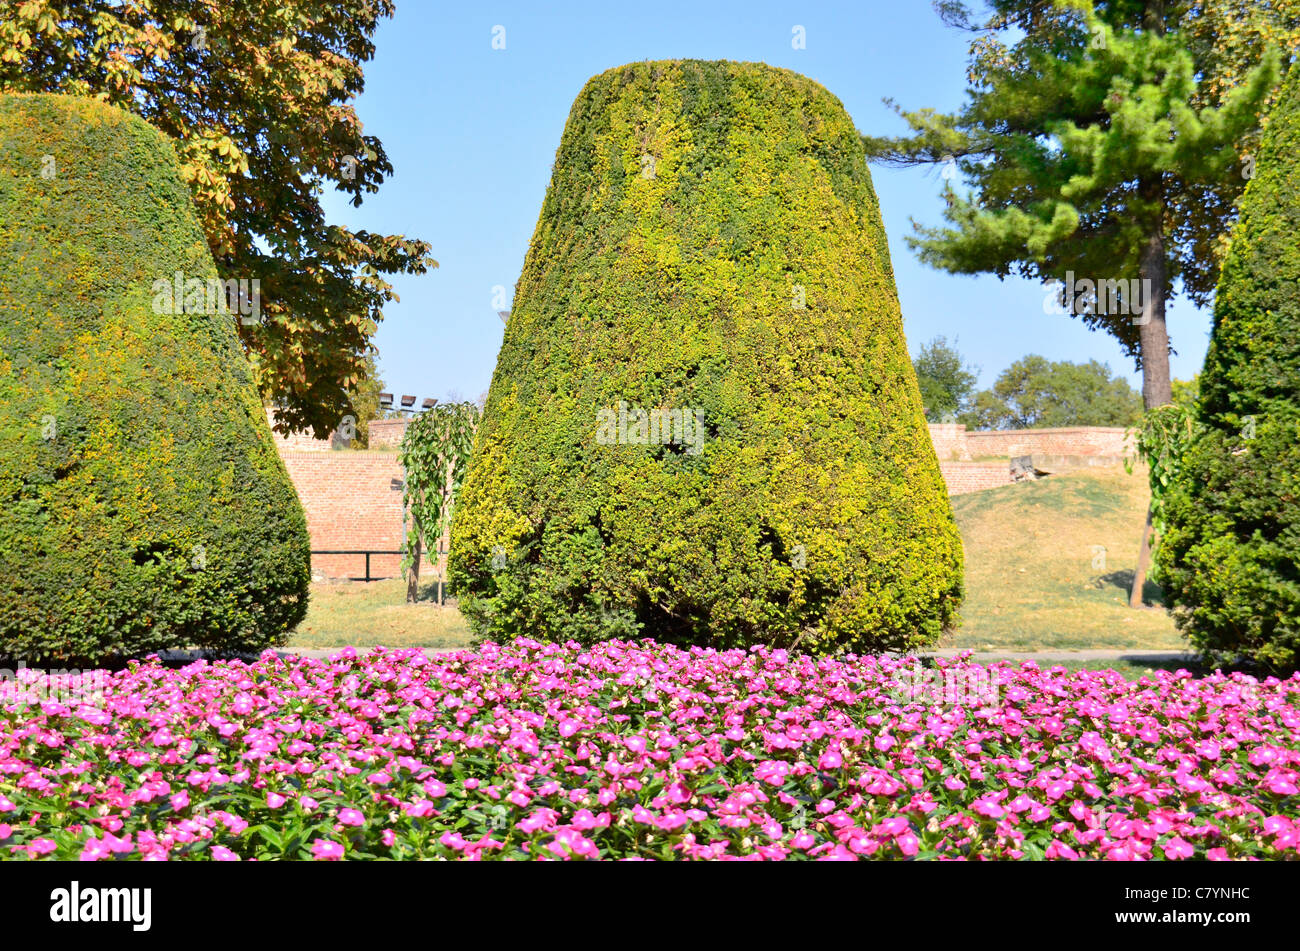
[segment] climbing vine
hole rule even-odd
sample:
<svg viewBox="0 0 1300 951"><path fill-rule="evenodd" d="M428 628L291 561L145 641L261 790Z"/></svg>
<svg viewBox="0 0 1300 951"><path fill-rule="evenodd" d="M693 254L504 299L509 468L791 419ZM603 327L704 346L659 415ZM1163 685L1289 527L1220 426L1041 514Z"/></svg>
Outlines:
<svg viewBox="0 0 1300 951"><path fill-rule="evenodd" d="M1152 525L1157 535L1162 534L1164 527L1164 501L1168 488L1178 476L1185 450L1194 432L1195 422L1191 407L1181 403L1170 403L1147 412L1134 432L1134 452L1124 460L1127 471L1132 474L1134 464L1139 460L1148 464L1151 493Z"/></svg>
<svg viewBox="0 0 1300 951"><path fill-rule="evenodd" d="M399 448L399 460L405 471L403 494L405 537L403 548L402 572L408 583L408 600L415 600L421 552L435 546L430 560L437 566L445 552L443 544L451 521L453 508L472 453L474 435L480 413L478 406L470 401L438 405L417 416L407 428Z"/></svg>

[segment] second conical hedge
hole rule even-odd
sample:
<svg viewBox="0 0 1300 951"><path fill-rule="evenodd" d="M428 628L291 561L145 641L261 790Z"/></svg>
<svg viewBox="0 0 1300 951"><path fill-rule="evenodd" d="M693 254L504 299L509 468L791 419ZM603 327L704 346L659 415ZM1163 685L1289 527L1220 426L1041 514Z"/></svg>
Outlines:
<svg viewBox="0 0 1300 951"><path fill-rule="evenodd" d="M1194 435L1166 501L1166 530L1157 550L1162 582L1179 626L1195 646L1218 660L1245 659L1276 673L1300 667L1300 244L1300 69L1292 68L1272 114L1257 156L1257 173L1242 196L1238 221L1216 293L1213 331L1201 379Z"/></svg>
<svg viewBox="0 0 1300 951"><path fill-rule="evenodd" d="M631 64L592 78L573 105L517 292L453 528L451 575L463 608L484 635L591 639L644 633L662 640L725 646L764 642L817 650L898 648L930 643L954 620L962 589L962 550L928 432L904 336L881 217L857 132L839 101L807 77L759 64L675 61Z"/></svg>

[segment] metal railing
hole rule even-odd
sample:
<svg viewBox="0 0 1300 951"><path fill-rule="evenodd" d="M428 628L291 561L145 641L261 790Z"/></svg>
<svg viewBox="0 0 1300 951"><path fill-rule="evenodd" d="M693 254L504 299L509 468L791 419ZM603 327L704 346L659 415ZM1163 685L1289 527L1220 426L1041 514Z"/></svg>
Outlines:
<svg viewBox="0 0 1300 951"><path fill-rule="evenodd" d="M405 553L400 550L314 550L310 552L313 557L319 555L365 555L365 577L348 577L344 580L353 581L362 581L366 582L384 580L397 576L371 576L371 564L370 559L371 555L401 555Z"/></svg>

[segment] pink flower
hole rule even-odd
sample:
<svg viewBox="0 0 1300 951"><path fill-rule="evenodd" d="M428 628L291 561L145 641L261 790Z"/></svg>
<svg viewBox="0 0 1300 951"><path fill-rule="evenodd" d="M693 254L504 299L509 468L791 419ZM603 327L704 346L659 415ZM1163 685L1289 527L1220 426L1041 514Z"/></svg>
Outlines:
<svg viewBox="0 0 1300 951"><path fill-rule="evenodd" d="M603 858L626 858L633 837L649 853L713 860L851 860L875 856L1001 859L1040 853L1053 860L1212 860L1296 857L1300 833L1292 806L1300 780L1300 701L1295 682L1160 671L1134 683L1112 673L1002 664L984 668L1004 702L981 707L887 701L897 662L850 654L816 657L756 645L748 649L680 648L647 640L545 645L526 636L446 657L390 648L320 660L266 653L257 663L205 661L172 671L151 660L114 673L94 705L17 704L0 699L0 777L13 796L0 796L0 847L20 859L48 857L239 860L248 828L272 811L310 817L304 854L327 860L356 858L352 850L406 855L403 829L419 828L410 845L436 837L430 853L472 859L503 857L504 840L542 859ZM466 836L431 821L445 802L457 810L497 802L511 824ZM252 797L248 816L229 805ZM0 687L6 698L31 680ZM956 669L982 670L967 657Z"/></svg>
<svg viewBox="0 0 1300 951"><path fill-rule="evenodd" d="M1011 812L1018 813L1022 813L1030 810L1036 805L1035 801L1026 795L1022 794L1015 797L1007 807Z"/></svg>
<svg viewBox="0 0 1300 951"><path fill-rule="evenodd" d="M106 858L110 858L112 854L106 843L102 839L96 838L87 839L80 857L80 861L98 861Z"/></svg>
<svg viewBox="0 0 1300 951"><path fill-rule="evenodd" d="M579 809L574 815L571 823L574 828L582 831L586 831L594 828L607 827L609 824L609 818L608 814L602 814L604 817L604 821L598 818L587 809Z"/></svg>
<svg viewBox="0 0 1300 951"><path fill-rule="evenodd" d="M42 855L47 854L56 850L57 846L53 840L46 838L37 838L27 844L26 849L29 855Z"/></svg>
<svg viewBox="0 0 1300 951"><path fill-rule="evenodd" d="M599 851L593 842L582 835L576 830L568 828L562 828L557 831L555 838L545 847L552 853L563 858L569 858L570 854L586 858L594 858L599 857Z"/></svg>
<svg viewBox="0 0 1300 951"><path fill-rule="evenodd" d="M910 830L910 825L907 819L900 817L894 817L882 821L879 825L880 832L885 835L892 837L902 835Z"/></svg>
<svg viewBox="0 0 1300 951"><path fill-rule="evenodd" d="M113 853L128 853L134 851L135 847L132 841L132 834L121 837L116 836L108 832L104 832L103 837L106 849Z"/></svg>
<svg viewBox="0 0 1300 951"><path fill-rule="evenodd" d="M516 824L517 828L529 835L535 832L552 827L554 825L557 813L553 809L541 808L534 811Z"/></svg>
<svg viewBox="0 0 1300 951"><path fill-rule="evenodd" d="M431 799L443 798L446 794L446 788L443 783L432 779L426 781L423 785L424 790Z"/></svg>
<svg viewBox="0 0 1300 951"><path fill-rule="evenodd" d="M1079 860L1079 855L1073 848L1057 839L1052 842L1045 851L1045 856L1049 859L1063 858L1071 860Z"/></svg>
<svg viewBox="0 0 1300 951"><path fill-rule="evenodd" d="M1281 771L1273 770L1266 776L1265 785L1270 791L1278 795L1285 795L1289 796L1300 795L1300 790L1297 786L1294 775L1288 776Z"/></svg>
<svg viewBox="0 0 1300 951"><path fill-rule="evenodd" d="M464 850L468 843L459 833L447 831L440 836L439 841L443 846L458 851Z"/></svg>
<svg viewBox="0 0 1300 951"><path fill-rule="evenodd" d="M329 840L318 838L312 842L311 849L314 859L333 861L342 859L344 855L344 847L339 843Z"/></svg>

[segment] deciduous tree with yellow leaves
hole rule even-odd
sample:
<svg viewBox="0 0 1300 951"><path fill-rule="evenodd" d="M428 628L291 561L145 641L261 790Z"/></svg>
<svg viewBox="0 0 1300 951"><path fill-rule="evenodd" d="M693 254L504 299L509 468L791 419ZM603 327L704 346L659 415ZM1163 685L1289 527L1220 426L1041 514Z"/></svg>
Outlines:
<svg viewBox="0 0 1300 951"><path fill-rule="evenodd" d="M372 36L380 19L394 14L392 0L252 0L126 0L117 4L84 0L20 0L0 10L0 90L63 93L93 97L137 113L174 140L208 243L223 278L259 279L261 320L238 328L264 399L279 405L279 427L327 435L352 408L350 396L365 376L367 354L385 303L396 297L386 275L424 272L435 264L424 241L347 229L327 221L320 200L327 186L346 193L356 206L394 171L379 139L364 133L351 101L364 87L362 64L373 56Z"/></svg>

